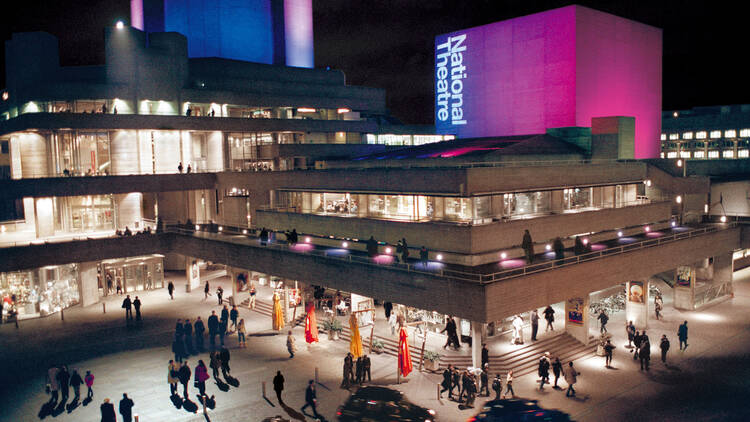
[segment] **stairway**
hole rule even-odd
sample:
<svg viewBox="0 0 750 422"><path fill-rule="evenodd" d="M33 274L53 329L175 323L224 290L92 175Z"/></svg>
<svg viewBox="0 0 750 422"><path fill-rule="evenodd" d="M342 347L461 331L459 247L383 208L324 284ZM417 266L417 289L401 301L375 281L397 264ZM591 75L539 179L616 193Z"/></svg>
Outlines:
<svg viewBox="0 0 750 422"><path fill-rule="evenodd" d="M272 316L272 311L273 305L268 302L256 300L256 304L255 309L251 309L263 315L270 317ZM305 316L304 312L297 312L302 314L298 315L291 327L296 327L296 326L304 323ZM239 306L249 309L250 298L243 301Z"/></svg>
<svg viewBox="0 0 750 422"><path fill-rule="evenodd" d="M563 331L561 334L550 336L535 342L528 342L524 346L503 355L493 355L489 356L490 374L500 373L504 374L513 369L515 377L535 372L538 366L539 360L545 352L550 352L552 358L559 357L561 362L565 364L570 361L582 358L587 356L595 351L597 343L597 339L591 339L588 344L583 344ZM451 364L461 369L472 366L471 356L441 356L440 361L441 368Z"/></svg>

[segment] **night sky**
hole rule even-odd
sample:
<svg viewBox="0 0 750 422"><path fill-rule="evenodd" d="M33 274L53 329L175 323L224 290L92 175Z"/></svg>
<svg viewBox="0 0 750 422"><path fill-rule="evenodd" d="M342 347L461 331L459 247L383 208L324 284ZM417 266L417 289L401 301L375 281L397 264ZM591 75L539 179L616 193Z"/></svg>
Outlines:
<svg viewBox="0 0 750 422"><path fill-rule="evenodd" d="M315 63L319 67L328 66L345 71L348 84L385 88L391 114L405 123L433 124L433 45L435 35L568 5L571 1L514 0L510 1L488 0L441 1L437 0L314 0ZM747 71L742 63L748 38L746 16L739 2L707 1L637 1L631 0L583 1L577 3L664 29L663 109L679 109L702 105L750 103L750 85L746 81ZM121 18L127 21L129 17L129 0L52 1L48 0L25 0L17 3L23 9L13 10L6 8L0 16L0 37L9 40L11 32L43 30L60 37L61 62L64 66L103 63L103 28ZM4 46L0 46L2 66L0 85L4 85Z"/></svg>

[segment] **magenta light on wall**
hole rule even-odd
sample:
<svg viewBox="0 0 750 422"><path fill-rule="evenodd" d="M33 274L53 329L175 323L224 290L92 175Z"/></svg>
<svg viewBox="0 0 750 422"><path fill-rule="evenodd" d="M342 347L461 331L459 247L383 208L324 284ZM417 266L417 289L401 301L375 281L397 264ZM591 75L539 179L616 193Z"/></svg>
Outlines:
<svg viewBox="0 0 750 422"><path fill-rule="evenodd" d="M662 31L657 28L587 8L574 5L438 36L435 43L435 120L438 131L464 137L505 136L544 133L548 127L591 126L591 118L609 116L632 116L636 119L635 158L658 158L661 114Z"/></svg>
<svg viewBox="0 0 750 422"><path fill-rule="evenodd" d="M284 23L286 59L286 65L289 66L310 68L314 67L313 27L312 4L312 0L284 0Z"/></svg>
<svg viewBox="0 0 750 422"><path fill-rule="evenodd" d="M131 26L142 31L144 30L143 0L130 0Z"/></svg>

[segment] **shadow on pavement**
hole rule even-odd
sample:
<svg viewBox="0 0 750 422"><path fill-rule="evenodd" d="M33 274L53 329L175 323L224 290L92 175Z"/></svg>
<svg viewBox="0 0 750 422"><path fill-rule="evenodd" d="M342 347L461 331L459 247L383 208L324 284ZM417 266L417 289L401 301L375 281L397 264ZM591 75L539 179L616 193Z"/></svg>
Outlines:
<svg viewBox="0 0 750 422"><path fill-rule="evenodd" d="M66 406L67 410L68 413L72 413L72 411L76 409L79 405L80 404L78 400L73 400Z"/></svg>
<svg viewBox="0 0 750 422"><path fill-rule="evenodd" d="M304 421L305 421L305 418L303 414L293 409L287 405L282 401L279 402L280 405L284 410L293 420Z"/></svg>
<svg viewBox="0 0 750 422"><path fill-rule="evenodd" d="M182 399L179 395L175 394L173 394L170 398L171 401L175 407L175 408L179 409L181 408L183 403Z"/></svg>
<svg viewBox="0 0 750 422"><path fill-rule="evenodd" d="M43 404L38 414L39 419L43 419L52 414L56 404L54 402L48 401Z"/></svg>
<svg viewBox="0 0 750 422"><path fill-rule="evenodd" d="M230 388L229 385L220 379L219 378L215 378L215 383L219 389L220 391L225 392L229 391Z"/></svg>
<svg viewBox="0 0 750 422"><path fill-rule="evenodd" d="M193 413L197 413L198 408L197 404L193 402L188 399L184 399L182 404L183 408L188 412Z"/></svg>
<svg viewBox="0 0 750 422"><path fill-rule="evenodd" d="M239 387L240 384L239 380L231 376L231 375L228 374L225 376L227 384L231 385L231 386L236 388Z"/></svg>

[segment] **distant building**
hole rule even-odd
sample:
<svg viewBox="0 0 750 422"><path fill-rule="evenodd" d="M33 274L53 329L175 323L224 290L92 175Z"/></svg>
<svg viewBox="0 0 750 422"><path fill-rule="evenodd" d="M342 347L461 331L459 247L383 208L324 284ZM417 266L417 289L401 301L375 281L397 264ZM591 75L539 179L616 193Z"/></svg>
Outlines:
<svg viewBox="0 0 750 422"><path fill-rule="evenodd" d="M719 159L750 158L750 103L741 105L729 105L697 107L687 110L675 110L662 112L661 158L706 159Z"/></svg>

